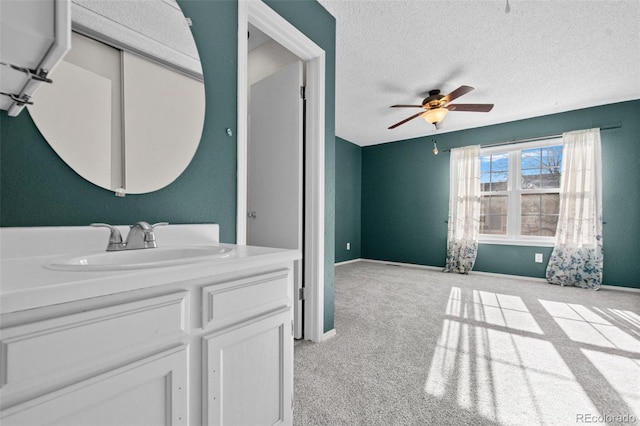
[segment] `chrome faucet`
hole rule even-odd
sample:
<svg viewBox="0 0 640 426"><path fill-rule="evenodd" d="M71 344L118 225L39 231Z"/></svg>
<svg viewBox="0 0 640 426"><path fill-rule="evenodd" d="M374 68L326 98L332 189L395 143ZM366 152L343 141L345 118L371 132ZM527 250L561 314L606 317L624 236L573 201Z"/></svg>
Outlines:
<svg viewBox="0 0 640 426"><path fill-rule="evenodd" d="M131 226L125 242L123 242L121 233L119 231L116 227L105 223L92 223L91 226L98 227L106 227L111 231L106 251L114 251L138 249L155 248L157 247L154 231L155 226L168 225L168 222L162 222L151 225L147 222L141 221Z"/></svg>

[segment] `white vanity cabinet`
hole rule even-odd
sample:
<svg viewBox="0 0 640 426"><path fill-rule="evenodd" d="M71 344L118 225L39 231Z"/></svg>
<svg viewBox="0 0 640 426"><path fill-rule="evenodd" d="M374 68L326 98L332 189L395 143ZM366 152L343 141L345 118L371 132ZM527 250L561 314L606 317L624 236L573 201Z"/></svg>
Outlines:
<svg viewBox="0 0 640 426"><path fill-rule="evenodd" d="M292 305L292 277L293 261L298 254L287 254L262 261L250 257L225 264L223 260L209 268L168 268L156 273L169 277L182 274L186 279L147 287L142 274L117 274L111 280L138 282L138 287L130 290L6 313L0 315L0 422L3 426L48 424L59 425L256 425L292 424L293 360Z"/></svg>

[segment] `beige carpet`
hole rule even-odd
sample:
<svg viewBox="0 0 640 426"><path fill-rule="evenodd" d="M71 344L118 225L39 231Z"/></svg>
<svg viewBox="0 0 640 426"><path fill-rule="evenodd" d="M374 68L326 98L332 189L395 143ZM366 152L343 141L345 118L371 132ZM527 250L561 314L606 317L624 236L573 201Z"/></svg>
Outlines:
<svg viewBox="0 0 640 426"><path fill-rule="evenodd" d="M357 262L336 267L335 314L336 337L323 343L298 342L295 348L295 382L294 425L503 425L640 424L640 293L603 289L596 291L503 277L445 274L437 271L367 262Z"/></svg>

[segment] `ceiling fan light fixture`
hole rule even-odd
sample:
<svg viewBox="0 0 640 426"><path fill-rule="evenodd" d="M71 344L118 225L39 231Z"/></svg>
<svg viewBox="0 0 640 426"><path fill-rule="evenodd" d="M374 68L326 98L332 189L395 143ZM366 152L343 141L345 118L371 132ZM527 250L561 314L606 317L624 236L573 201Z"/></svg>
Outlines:
<svg viewBox="0 0 640 426"><path fill-rule="evenodd" d="M438 108L430 109L421 115L426 121L432 124L435 124L443 120L446 115L449 111L448 109L443 107Z"/></svg>

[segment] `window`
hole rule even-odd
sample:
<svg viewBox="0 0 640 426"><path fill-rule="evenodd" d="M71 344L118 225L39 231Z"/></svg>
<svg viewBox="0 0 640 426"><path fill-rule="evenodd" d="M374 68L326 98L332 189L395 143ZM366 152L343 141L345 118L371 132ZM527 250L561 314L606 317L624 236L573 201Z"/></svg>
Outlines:
<svg viewBox="0 0 640 426"><path fill-rule="evenodd" d="M560 179L562 162L562 142L560 138L539 142L489 148L483 149L481 153L481 194L480 242L496 242L500 243L552 245L558 220Z"/></svg>

